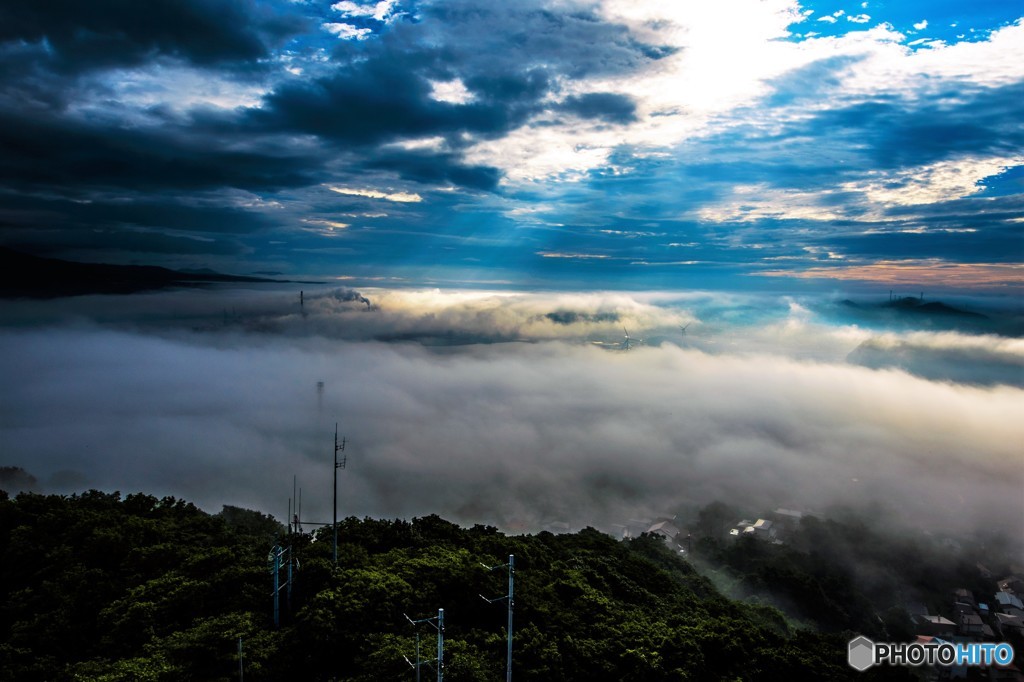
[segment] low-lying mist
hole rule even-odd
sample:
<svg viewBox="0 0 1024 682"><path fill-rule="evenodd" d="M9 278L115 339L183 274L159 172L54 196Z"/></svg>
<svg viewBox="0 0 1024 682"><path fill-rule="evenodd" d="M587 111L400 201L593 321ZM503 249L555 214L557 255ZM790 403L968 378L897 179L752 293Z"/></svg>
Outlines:
<svg viewBox="0 0 1024 682"><path fill-rule="evenodd" d="M184 497L215 511L224 503L257 508L284 519L296 476L306 522L330 521L334 424L348 439L348 466L339 476L339 515L399 517L437 513L454 520L532 531L552 521L605 527L686 504L741 500L747 506L884 510L898 523L960 531L986 526L1019 528L1024 516L1023 344L1020 339L950 332L886 332L824 321L798 300L709 295L514 294L307 290L302 308L293 292L189 292L4 305L6 325L0 332L0 361L5 387L0 396L0 465L22 466L55 493L95 488ZM929 353L940 355L933 372L856 365L865 343L877 354L894 345L930 369ZM942 374L942 362L958 351L957 378Z"/></svg>

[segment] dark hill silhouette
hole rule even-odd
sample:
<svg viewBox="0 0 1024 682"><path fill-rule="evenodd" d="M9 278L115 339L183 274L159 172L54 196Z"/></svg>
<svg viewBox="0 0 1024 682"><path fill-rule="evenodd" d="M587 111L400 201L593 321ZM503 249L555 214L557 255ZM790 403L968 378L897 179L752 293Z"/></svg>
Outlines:
<svg viewBox="0 0 1024 682"><path fill-rule="evenodd" d="M939 301L930 301L926 303L920 298L908 297L901 297L882 304L880 307L915 313L933 315L952 315L976 318L986 318L984 315L950 306Z"/></svg>
<svg viewBox="0 0 1024 682"><path fill-rule="evenodd" d="M212 271L184 272L156 266L120 265L75 262L36 256L0 247L0 298L52 298L91 294L125 294L171 287L193 287L216 283L234 282L238 283L279 282L283 280L221 274Z"/></svg>
<svg viewBox="0 0 1024 682"><path fill-rule="evenodd" d="M899 297L879 304L863 304L847 299L840 301L841 306L864 313L872 313L885 312L901 316L905 314L926 317L934 316L939 317L959 317L980 320L988 319L986 315L954 307L939 301L924 302L918 297Z"/></svg>

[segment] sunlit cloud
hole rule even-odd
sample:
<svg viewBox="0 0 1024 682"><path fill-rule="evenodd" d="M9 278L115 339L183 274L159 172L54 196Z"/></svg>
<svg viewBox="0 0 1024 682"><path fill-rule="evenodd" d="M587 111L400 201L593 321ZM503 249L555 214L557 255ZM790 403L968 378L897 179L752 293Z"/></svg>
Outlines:
<svg viewBox="0 0 1024 682"><path fill-rule="evenodd" d="M363 40L372 35L372 30L368 28L360 28L348 23L330 22L322 25L324 29L344 40Z"/></svg>
<svg viewBox="0 0 1024 682"><path fill-rule="evenodd" d="M342 0L331 5L332 9L341 13L347 17L365 17L372 18L378 21L385 21L393 11L399 0L381 0L378 2L371 2L368 4L361 4L348 0Z"/></svg>
<svg viewBox="0 0 1024 682"><path fill-rule="evenodd" d="M423 200L421 196L417 193L398 192L388 193L377 190L369 189L362 189L330 186L329 189L337 193L350 196L357 196L376 199L382 199L393 202L406 203L417 203Z"/></svg>
<svg viewBox="0 0 1024 682"><path fill-rule="evenodd" d="M713 222L736 222L747 223L773 219L828 221L840 219L843 215L833 202L824 201L835 190L827 190L816 192L777 189L764 184L756 185L737 185L732 187L727 199L715 205L706 206L697 211L700 219Z"/></svg>
<svg viewBox="0 0 1024 682"><path fill-rule="evenodd" d="M461 80L456 79L451 81L435 81L431 82L431 98L437 101L454 104L465 104L474 100L474 95L469 91Z"/></svg>
<svg viewBox="0 0 1024 682"><path fill-rule="evenodd" d="M1002 173L1011 168L1024 165L1024 156L988 157L962 158L955 161L944 161L922 167L903 169L894 172L870 171L865 180L844 183L840 188L845 191L863 193L868 201L883 206L897 206L920 205L942 202L969 196L985 190L984 180Z"/></svg>
<svg viewBox="0 0 1024 682"><path fill-rule="evenodd" d="M937 260L922 259L918 260L887 260L868 264L827 267L815 267L799 270L773 270L758 272L757 276L778 277L792 277L802 279L824 279L878 283L914 287L921 286L940 287L948 289L962 288L966 289L981 288L1024 288L1024 266L1015 264L981 263L956 263Z"/></svg>
<svg viewBox="0 0 1024 682"><path fill-rule="evenodd" d="M567 259L585 260L592 259L602 260L612 258L612 257L606 254L575 253L571 252L538 252L537 254L544 258Z"/></svg>

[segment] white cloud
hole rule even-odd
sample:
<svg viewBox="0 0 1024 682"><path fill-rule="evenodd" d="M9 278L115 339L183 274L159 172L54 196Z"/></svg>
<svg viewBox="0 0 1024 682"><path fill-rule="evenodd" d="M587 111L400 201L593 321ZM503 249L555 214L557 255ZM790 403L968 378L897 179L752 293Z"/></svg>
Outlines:
<svg viewBox="0 0 1024 682"><path fill-rule="evenodd" d="M881 207L923 205L953 200L970 196L984 190L983 179L1001 174L1011 167L1024 165L1024 156L1009 157L970 157L893 171L870 171L866 180L843 183L841 190L862 193L868 201Z"/></svg>
<svg viewBox="0 0 1024 682"><path fill-rule="evenodd" d="M96 83L91 87L103 96L96 101L80 100L75 107L84 112L107 108L115 103L136 109L141 117L147 116L150 108L168 109L183 113L195 107L210 107L228 110L244 107L258 108L269 90L266 84L256 84L239 79L221 76L209 69L193 69L186 66L157 63L134 69L121 69L106 71L94 77Z"/></svg>
<svg viewBox="0 0 1024 682"><path fill-rule="evenodd" d="M446 140L440 136L431 136L433 137L407 139L390 142L384 145L386 147L397 147L409 151L425 150L436 151L442 150L446 145Z"/></svg>
<svg viewBox="0 0 1024 682"><path fill-rule="evenodd" d="M363 5L348 0L344 0L331 5L332 9L341 13L346 17L370 17L379 21L385 21L392 14L394 7L398 2L398 0L382 0L379 2Z"/></svg>
<svg viewBox="0 0 1024 682"><path fill-rule="evenodd" d="M596 254L572 252L555 252L543 251L536 254L544 258L570 259L575 260L602 259L610 259L611 256L604 254Z"/></svg>
<svg viewBox="0 0 1024 682"><path fill-rule="evenodd" d="M821 21L834 24L838 21L835 17L828 15L824 15L826 16L819 17L817 21Z"/></svg>
<svg viewBox="0 0 1024 682"><path fill-rule="evenodd" d="M698 212L698 218L712 222L732 222L749 223L767 219L775 219L829 221L841 219L843 215L842 207L824 200L834 192L830 190L815 192L774 188L762 183L733 186L728 196L717 203L702 207Z"/></svg>
<svg viewBox="0 0 1024 682"><path fill-rule="evenodd" d="M325 23L321 26L327 31L336 35L341 39L346 40L364 40L372 33L371 29L365 28L358 28L350 24L344 23Z"/></svg>
<svg viewBox="0 0 1024 682"><path fill-rule="evenodd" d="M923 20L919 22L912 25L917 30L922 30L928 27L928 22L927 20Z"/></svg>
<svg viewBox="0 0 1024 682"><path fill-rule="evenodd" d="M330 190L340 194L352 196L358 196L377 199L383 199L388 201L404 203L414 203L422 201L422 197L417 193L398 192L388 193L377 190L329 186Z"/></svg>
<svg viewBox="0 0 1024 682"><path fill-rule="evenodd" d="M699 219L714 222L752 223L767 219L830 221L852 218L863 220L884 220L888 209L894 207L923 206L968 197L985 190L984 180L1000 174L1013 167L1024 165L1024 156L991 158L976 156L889 171L867 171L862 179L841 183L837 187L813 191L774 188L764 183L736 185L718 202L701 207L696 214ZM849 201L836 201L839 194L862 194L864 201L854 203L855 213L849 213Z"/></svg>
<svg viewBox="0 0 1024 682"><path fill-rule="evenodd" d="M545 112L500 138L468 139L466 163L493 166L503 169L503 184L582 180L598 169L608 173L629 172L629 167L612 166L613 152L623 146L638 154L672 147L741 125L766 129L836 106L844 106L885 93L911 100L967 85L996 86L1024 80L1024 26L1021 21L993 32L986 40L953 44L933 43L926 49L910 50L905 36L886 23L836 36L805 37L801 41L784 40L809 15L793 0L739 0L735 3L672 3L605 0L598 6L607 20L626 25L640 41L677 48L677 52L622 75L596 77L563 84L562 96L591 92L613 92L629 96L636 104L636 122L611 128L599 122L564 122L554 111ZM772 92L773 82L803 67L840 57L845 65L835 81L812 100L803 99L796 107L751 107ZM842 15L854 24L869 15Z"/></svg>
<svg viewBox="0 0 1024 682"><path fill-rule="evenodd" d="M325 219L318 219L304 218L301 222L313 227L301 228L306 231L314 233L324 237L337 237L345 230L351 226L351 224Z"/></svg>
<svg viewBox="0 0 1024 682"><path fill-rule="evenodd" d="M432 89L430 94L431 98L437 101L459 105L469 103L475 99L473 93L468 90L463 82L459 79L444 82L440 81L429 81Z"/></svg>
<svg viewBox="0 0 1024 682"><path fill-rule="evenodd" d="M861 14L857 15L847 15L846 19L850 22L862 24L870 21L871 17L866 14Z"/></svg>

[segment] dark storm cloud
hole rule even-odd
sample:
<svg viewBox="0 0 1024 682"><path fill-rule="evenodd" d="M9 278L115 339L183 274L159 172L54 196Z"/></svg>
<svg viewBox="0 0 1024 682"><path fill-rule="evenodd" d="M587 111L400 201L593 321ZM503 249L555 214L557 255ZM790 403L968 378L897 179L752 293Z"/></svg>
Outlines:
<svg viewBox="0 0 1024 682"><path fill-rule="evenodd" d="M148 0L144 2L117 0L97 0L84 4L68 0L41 0L30 2L7 0L0 5L0 42L14 43L21 42L39 46L39 57L60 71L79 72L94 69L138 65L159 57L177 58L202 66L223 66L229 63L253 63L270 55L270 49L300 30L304 23L268 3L257 0Z"/></svg>
<svg viewBox="0 0 1024 682"><path fill-rule="evenodd" d="M97 226L87 230L27 229L13 232L5 236L4 243L13 249L39 255L52 254L56 257L74 256L83 252L127 252L154 255L240 255L246 251L244 245L235 238L199 238L173 235L159 231Z"/></svg>
<svg viewBox="0 0 1024 682"><path fill-rule="evenodd" d="M425 184L440 185L447 183L470 189L494 190L501 178L501 170L488 166L467 166L460 162L458 155L449 153L434 153L389 151L377 154L365 162L365 167L370 169L394 171L400 178Z"/></svg>
<svg viewBox="0 0 1024 682"><path fill-rule="evenodd" d="M496 190L503 172L494 166L465 162L462 150L474 140L499 138L551 107L566 79L624 72L671 52L637 42L625 27L604 22L593 8L549 8L540 2L491 5L468 1L403 8L388 22L344 16L326 6L241 0L188 1L127 4L106 0L83 8L57 0L43 3L6 3L0 12L0 185L12 192L5 207L3 244L60 252L60 247L101 249L120 241L120 251L236 253L242 247L236 239L212 239L212 234L260 231L276 220L282 237L316 198L301 189L329 183L437 185L489 192ZM226 83L210 89L213 96L238 84L243 71L259 70L267 90L248 92L245 106L181 105L169 98L185 93L196 74L164 70L170 65L177 70L194 68ZM611 92L571 97L562 108L578 116L623 123L634 117L634 102ZM323 23L350 20L375 32L367 41L339 40L321 28ZM214 207L215 193L238 190L254 193L246 210ZM428 137L444 139L436 150L405 150L389 143ZM460 82L464 98L437 96L435 85ZM293 234L294 245L317 249L309 234ZM166 90L149 94L152 78L164 76ZM302 69L302 78L283 72L292 59ZM333 197L328 213L353 202ZM285 52L278 51L299 31L305 31ZM431 224L438 220L421 209L419 218ZM15 193L33 196L31 201L14 201ZM289 192L287 205L271 195ZM432 210L441 212L449 202L437 201ZM265 244L261 252L280 251Z"/></svg>
<svg viewBox="0 0 1024 682"><path fill-rule="evenodd" d="M612 93L589 93L578 96L572 96L566 99L561 108L566 111L582 118L603 120L609 123L626 124L636 120L636 104L629 96Z"/></svg>
<svg viewBox="0 0 1024 682"><path fill-rule="evenodd" d="M1018 262L1022 255L1022 231L1020 227L990 227L978 232L901 232L835 236L822 241L847 255L874 258L941 258L954 257L961 262Z"/></svg>
<svg viewBox="0 0 1024 682"><path fill-rule="evenodd" d="M426 80L416 75L406 64L377 61L315 81L287 84L268 96L265 108L250 112L250 120L261 130L291 130L317 135L332 141L349 144L371 145L400 138L448 134L466 131L492 133L510 126L512 120L522 121L527 111L511 117L507 108L492 103L463 106L435 101L429 98L430 87Z"/></svg>
<svg viewBox="0 0 1024 682"><path fill-rule="evenodd" d="M626 72L674 53L671 47L647 44L638 41L625 26L607 22L593 9L566 4L554 9L547 3L534 0L512 3L490 3L477 0L456 0L426 6L421 9L427 20L419 24L427 41L443 45L443 55L453 68L469 69L479 73L512 73L541 65L566 78L573 79Z"/></svg>
<svg viewBox="0 0 1024 682"><path fill-rule="evenodd" d="M0 183L19 188L60 188L71 193L90 189L121 188L141 191L190 190L230 187L264 190L311 184L316 167L312 157L267 145L253 149L238 149L217 139L193 135L186 129L159 129L145 126L113 127L56 116L26 116L9 111L0 113L0 145L5 151L0 157Z"/></svg>
<svg viewBox="0 0 1024 682"><path fill-rule="evenodd" d="M1012 154L1024 147L1024 124L1019 115L1020 103L1024 98L1024 82L1004 86L980 89L975 88L926 96L916 103L892 97L877 99L823 112L789 131L786 135L825 135L842 137L853 136L863 145L872 161L887 169L923 165L971 154Z"/></svg>
<svg viewBox="0 0 1024 682"><path fill-rule="evenodd" d="M486 137L499 135L523 124L532 115L545 109L544 98L558 89L558 80L626 71L654 59L648 49L631 38L626 28L607 23L589 11L554 12L537 2L489 4L458 2L424 6L421 22L400 22L367 43L341 42L334 54L344 67L312 81L286 83L267 96L264 108L250 113L253 123L267 129L287 129L310 133L347 144L370 145L405 137L447 136L456 144L455 134L466 132ZM612 93L598 93L571 98L565 108L578 115L620 122L631 121L635 108L630 98ZM446 82L460 78L470 97L460 104L431 98L431 82Z"/></svg>
<svg viewBox="0 0 1024 682"><path fill-rule="evenodd" d="M839 100L820 111L790 123L768 127L758 124L762 110L801 104L801 97L819 98L837 82L837 73L856 59L838 57L813 63L776 80L771 94L743 113L751 122L740 120L723 133L711 135L688 146L689 158L685 158L678 172L688 179L714 184L752 183L810 191L827 188L830 194L817 197L817 205L843 207L851 218L859 213L856 193L836 191L839 183L858 180L864 172L914 168L942 161L969 157L1012 156L1024 148L1024 124L1019 114L1020 101L1024 100L1024 82L996 87L965 86L960 90L918 94L912 99L892 94L872 94L869 99L852 102ZM888 209L894 216L903 211L916 214L928 210L927 205ZM985 214L974 212L977 220Z"/></svg>

